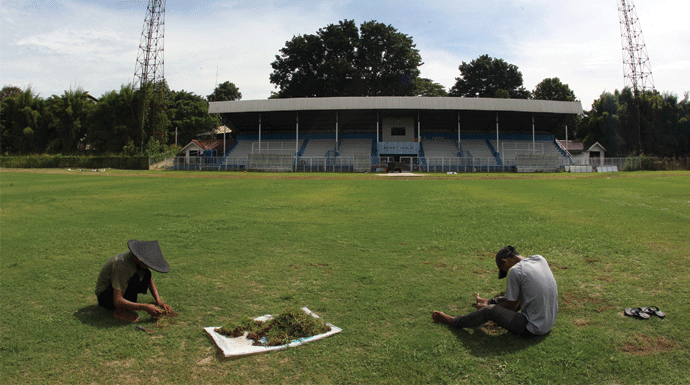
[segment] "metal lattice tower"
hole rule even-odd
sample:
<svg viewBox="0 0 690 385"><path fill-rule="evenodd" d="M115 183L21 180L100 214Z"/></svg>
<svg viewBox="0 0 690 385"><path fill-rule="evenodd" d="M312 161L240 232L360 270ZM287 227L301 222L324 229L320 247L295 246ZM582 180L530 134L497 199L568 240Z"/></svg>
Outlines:
<svg viewBox="0 0 690 385"><path fill-rule="evenodd" d="M619 14L623 51L624 74L625 86L631 88L634 95L637 97L640 92L650 91L654 91L654 86L651 68L639 21L635 7L632 0L620 0L619 10Z"/></svg>
<svg viewBox="0 0 690 385"><path fill-rule="evenodd" d="M132 88L141 87L147 84L153 84L155 88L164 78L164 56L165 0L149 0L147 8L147 13L143 27L135 70L134 80Z"/></svg>

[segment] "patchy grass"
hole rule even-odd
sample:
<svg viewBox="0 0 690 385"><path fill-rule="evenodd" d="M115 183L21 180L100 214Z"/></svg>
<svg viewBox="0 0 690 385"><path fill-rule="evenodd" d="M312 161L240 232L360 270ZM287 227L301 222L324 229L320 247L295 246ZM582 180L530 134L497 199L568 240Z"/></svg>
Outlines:
<svg viewBox="0 0 690 385"><path fill-rule="evenodd" d="M103 173L83 173L60 170L0 170L0 377L3 383L41 384L270 383L544 383L638 383L653 373L655 383L688 383L690 310L686 288L690 275L690 193L690 172L594 174L500 174L434 175L422 178L387 178L374 175L141 172L109 170ZM497 278L493 255L503 245L512 244L523 254L543 254L551 264L559 286L560 313L551 335L525 341L489 324L473 330L451 330L430 320L433 309L455 314L471 311L475 293L491 296L506 289ZM149 334L113 318L112 313L98 307L93 293L97 272L109 257L125 250L127 239L158 239L172 269L168 274L153 273L160 295L177 310L178 317L156 320L141 312L139 325L156 333ZM223 361L202 327L223 325L248 314L275 314L286 308L308 307L344 330L336 336L292 350ZM622 316L624 307L658 306L668 315L644 321Z"/></svg>

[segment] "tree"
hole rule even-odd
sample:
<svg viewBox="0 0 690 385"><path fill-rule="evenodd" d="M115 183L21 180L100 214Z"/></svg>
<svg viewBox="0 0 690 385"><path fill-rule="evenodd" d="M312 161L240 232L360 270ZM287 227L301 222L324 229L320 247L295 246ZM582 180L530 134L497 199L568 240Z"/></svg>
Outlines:
<svg viewBox="0 0 690 385"><path fill-rule="evenodd" d="M84 139L87 129L87 117L94 105L94 101L85 90L80 88L73 90L65 91L62 96L52 95L46 102L46 107L43 113L43 118L46 123L45 128L46 129L45 136L47 143L46 152L51 153L74 153L79 149L82 139Z"/></svg>
<svg viewBox="0 0 690 385"><path fill-rule="evenodd" d="M39 153L44 150L42 141L45 139L42 133L42 112L44 104L44 100L39 98L29 86L26 90L14 96L5 97L0 103L0 139L2 147L1 151L5 153L20 154Z"/></svg>
<svg viewBox="0 0 690 385"><path fill-rule="evenodd" d="M539 100L569 101L574 101L576 100L574 92L569 87L567 84L563 84L558 77L553 78L546 78L536 86L532 93L532 98Z"/></svg>
<svg viewBox="0 0 690 385"><path fill-rule="evenodd" d="M633 94L628 87L621 91L617 90L613 93L604 92L592 105L592 109L586 112L585 116L577 126L576 136L584 141L586 147L598 141L606 148L608 156L623 156L638 152L638 144L642 144L639 150L644 154L670 157L690 155L690 110L687 98L679 102L677 96L669 93L661 94L652 91L641 93L639 97L639 111L641 132L638 134L635 122L638 112L638 107Z"/></svg>
<svg viewBox="0 0 690 385"><path fill-rule="evenodd" d="M19 87L7 85L3 87L0 91L0 102L4 100L5 98L10 97L15 97L21 95L23 91Z"/></svg>
<svg viewBox="0 0 690 385"><path fill-rule="evenodd" d="M620 107L618 100L618 96L607 92L603 92L599 99L593 102L591 110L586 112L584 117L579 123L575 132L577 138L584 141L585 148L589 147L595 143L598 142L606 148L609 156L614 155L621 155L626 152L624 140L621 134L621 123L618 115Z"/></svg>
<svg viewBox="0 0 690 385"><path fill-rule="evenodd" d="M391 26L373 21L362 23L360 30L360 41L356 54L359 76L363 79L366 96L414 96L413 84L420 74L419 67L423 64L421 58L411 37L401 33Z"/></svg>
<svg viewBox="0 0 690 385"><path fill-rule="evenodd" d="M210 102L215 101L228 101L239 100L243 97L241 93L234 83L227 81L220 84L215 88L213 93L207 96L207 100Z"/></svg>
<svg viewBox="0 0 690 385"><path fill-rule="evenodd" d="M171 91L168 101L168 116L171 123L170 128L169 139L170 143L175 143L175 130L177 130L177 143L182 146L188 143L200 133L212 130L219 126L220 122L217 116L208 113L208 103L204 98L193 93L182 90L183 91Z"/></svg>
<svg viewBox="0 0 690 385"><path fill-rule="evenodd" d="M456 78L456 84L450 89L450 96L469 97L506 97L524 99L530 97L530 92L523 87L523 81L522 74L515 65L507 63L502 59L498 59L492 58L488 55L483 55L469 63L463 62L459 67L461 74L460 78Z"/></svg>
<svg viewBox="0 0 690 385"><path fill-rule="evenodd" d="M415 95L416 96L433 97L448 96L448 93L445 88L441 84L435 83L430 79L426 78L418 78L414 81Z"/></svg>
<svg viewBox="0 0 690 385"><path fill-rule="evenodd" d="M330 24L313 35L300 35L287 42L272 64L273 72L270 76L270 81L279 89L278 96L283 98L296 97L354 96L399 96L416 94L414 84L420 73L421 57L411 37L399 32L391 26L373 21L363 23L358 30L353 20L345 20L336 24Z"/></svg>
<svg viewBox="0 0 690 385"><path fill-rule="evenodd" d="M121 153L128 144L133 142L139 134L140 119L137 117L134 93L130 85L123 85L119 92L111 91L104 93L91 111L89 116L86 137L86 143L90 145L91 149L101 154L114 154Z"/></svg>

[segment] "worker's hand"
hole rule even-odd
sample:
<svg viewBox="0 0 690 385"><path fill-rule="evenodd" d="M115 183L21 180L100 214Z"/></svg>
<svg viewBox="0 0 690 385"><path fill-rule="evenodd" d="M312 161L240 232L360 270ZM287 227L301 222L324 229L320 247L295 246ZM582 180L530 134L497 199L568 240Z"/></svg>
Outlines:
<svg viewBox="0 0 690 385"><path fill-rule="evenodd" d="M149 304L145 310L147 313L153 317L160 317L164 314L163 310L159 309L159 308L152 304Z"/></svg>
<svg viewBox="0 0 690 385"><path fill-rule="evenodd" d="M171 306L166 304L164 301L159 299L155 304L163 310L164 314L168 314L173 312L173 310Z"/></svg>
<svg viewBox="0 0 690 385"><path fill-rule="evenodd" d="M159 304L159 305L163 310L165 313L166 314L172 313L173 312L173 308L171 306L164 303Z"/></svg>

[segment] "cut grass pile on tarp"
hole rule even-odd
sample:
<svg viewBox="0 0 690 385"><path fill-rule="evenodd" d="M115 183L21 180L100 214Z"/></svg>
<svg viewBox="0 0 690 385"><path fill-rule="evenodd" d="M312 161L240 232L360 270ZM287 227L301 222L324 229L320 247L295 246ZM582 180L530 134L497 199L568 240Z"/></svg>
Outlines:
<svg viewBox="0 0 690 385"><path fill-rule="evenodd" d="M288 308L284 312L274 316L266 321L257 320L249 318L233 323L227 324L215 330L220 334L232 338L243 336L246 331L246 338L254 341L253 346L276 346L286 344L296 339L308 337L325 333L331 330L331 326L327 325L324 321L309 314L302 310Z"/></svg>

